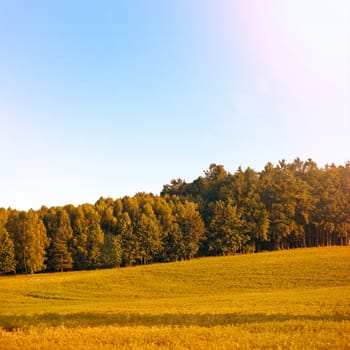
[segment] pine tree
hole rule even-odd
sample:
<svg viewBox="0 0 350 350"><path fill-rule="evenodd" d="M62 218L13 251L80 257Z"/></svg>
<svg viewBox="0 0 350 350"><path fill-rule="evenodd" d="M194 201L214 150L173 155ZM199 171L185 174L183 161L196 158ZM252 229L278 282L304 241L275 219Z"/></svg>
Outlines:
<svg viewBox="0 0 350 350"><path fill-rule="evenodd" d="M48 254L48 259L47 261L48 269L52 271L62 271L71 269L73 265L73 261L71 253L69 249L73 233L68 215L64 208L59 207L55 208L52 208L46 212L43 219L47 232L47 234L51 242L47 250Z"/></svg>
<svg viewBox="0 0 350 350"><path fill-rule="evenodd" d="M147 216L146 214L142 213L140 217L135 226L134 230L139 249L138 250L138 256L140 260L141 264L147 264L153 261L154 257L158 255L161 249L161 245L160 232L159 226L157 222L153 216Z"/></svg>
<svg viewBox="0 0 350 350"><path fill-rule="evenodd" d="M106 233L104 236L104 243L102 247L102 251L101 262L103 268L109 268L118 267L121 265L122 259L121 239L120 235L114 235L110 233Z"/></svg>
<svg viewBox="0 0 350 350"><path fill-rule="evenodd" d="M137 255L138 247L137 249L138 242L137 244L136 238L133 232L133 227L132 222L128 213L124 212L118 217L117 224L117 232L120 237L121 242L122 256L122 266L130 266L135 264Z"/></svg>
<svg viewBox="0 0 350 350"><path fill-rule="evenodd" d="M208 241L208 249L211 254L216 255L231 255L236 253L246 242L249 238L244 233L242 229L242 222L236 206L233 206L220 201L211 204L213 213L209 224Z"/></svg>

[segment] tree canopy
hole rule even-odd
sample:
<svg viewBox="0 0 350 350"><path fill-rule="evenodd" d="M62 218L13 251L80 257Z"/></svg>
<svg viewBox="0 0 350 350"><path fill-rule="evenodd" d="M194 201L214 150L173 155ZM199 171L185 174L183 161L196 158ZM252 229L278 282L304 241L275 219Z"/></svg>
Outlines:
<svg viewBox="0 0 350 350"><path fill-rule="evenodd" d="M164 186L160 195L142 193L117 199L101 197L95 204L70 205L48 208L44 206L39 210L19 211L9 208L0 208L0 274L13 273L32 273L40 271L58 271L106 268L191 259L199 256L222 255L301 247L340 245L350 245L350 162L342 166L330 165L320 168L310 159L304 162L298 158L290 164L283 160L274 165L268 162L261 172L248 168L244 170L240 167L233 173L226 171L223 165L211 164L204 174L190 183L182 179L173 180Z"/></svg>

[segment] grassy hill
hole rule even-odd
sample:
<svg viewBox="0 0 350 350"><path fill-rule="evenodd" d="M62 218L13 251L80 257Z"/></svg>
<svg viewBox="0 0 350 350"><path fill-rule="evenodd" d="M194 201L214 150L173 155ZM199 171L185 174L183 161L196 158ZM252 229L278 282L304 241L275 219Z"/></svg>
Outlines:
<svg viewBox="0 0 350 350"><path fill-rule="evenodd" d="M183 262L107 270L3 277L0 281L0 349L109 349L116 348L135 349L182 348L195 349L201 348L232 349L237 348L346 349L350 349L350 247L332 247L294 250L215 258L206 258Z"/></svg>

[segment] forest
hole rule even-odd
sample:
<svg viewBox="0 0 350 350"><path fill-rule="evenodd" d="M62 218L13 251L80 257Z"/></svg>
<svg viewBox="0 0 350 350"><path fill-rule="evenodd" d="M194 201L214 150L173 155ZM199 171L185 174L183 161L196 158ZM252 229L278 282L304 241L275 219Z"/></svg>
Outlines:
<svg viewBox="0 0 350 350"><path fill-rule="evenodd" d="M262 171L258 172L249 167L244 170L240 167L233 173L226 171L223 165L211 164L202 176L189 183L182 179L176 179L165 185L159 195L143 193L116 199L100 197L95 204L68 205L50 208L43 206L38 210L19 211L11 208L0 208L0 275L8 274L98 269L191 259L197 257L230 255L271 250L350 244L350 162L343 166L333 164L320 167L312 160L303 161L297 158L291 164L283 160L274 165L268 162Z"/></svg>

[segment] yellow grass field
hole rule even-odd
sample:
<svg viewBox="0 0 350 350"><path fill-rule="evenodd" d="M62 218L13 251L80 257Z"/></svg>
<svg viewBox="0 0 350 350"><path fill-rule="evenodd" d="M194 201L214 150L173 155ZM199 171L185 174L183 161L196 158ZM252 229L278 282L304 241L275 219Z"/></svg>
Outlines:
<svg viewBox="0 0 350 350"><path fill-rule="evenodd" d="M350 349L350 247L330 247L292 250L226 257L206 258L184 262L94 271L0 277L0 349L66 349L246 349Z"/></svg>

